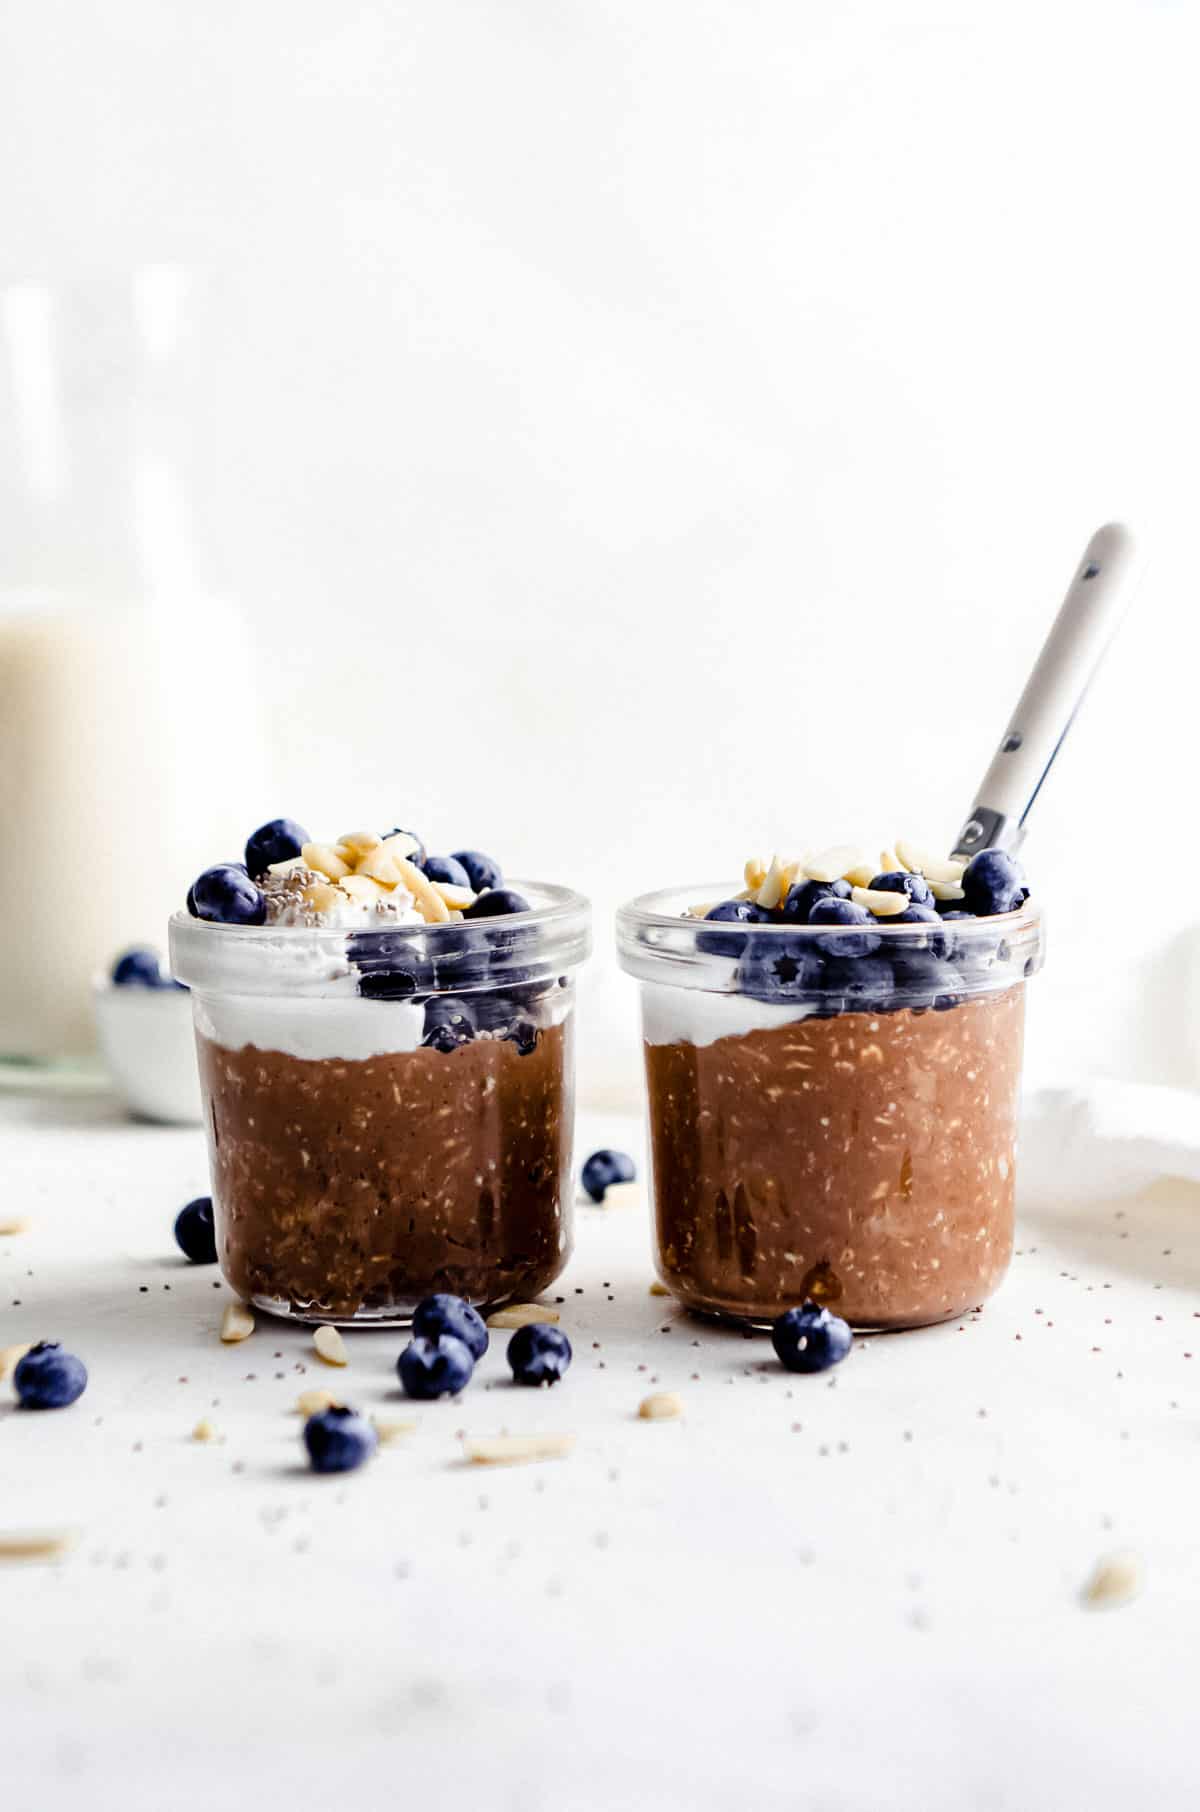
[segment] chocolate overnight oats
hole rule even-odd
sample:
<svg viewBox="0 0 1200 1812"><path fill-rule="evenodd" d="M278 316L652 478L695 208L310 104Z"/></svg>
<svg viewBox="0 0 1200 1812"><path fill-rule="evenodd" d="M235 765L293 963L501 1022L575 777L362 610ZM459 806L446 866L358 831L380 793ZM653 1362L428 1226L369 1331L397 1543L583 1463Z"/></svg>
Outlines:
<svg viewBox="0 0 1200 1812"><path fill-rule="evenodd" d="M224 1274L239 1294L266 1310L311 1320L398 1322L426 1297L443 1290L486 1306L540 1292L559 1274L570 1252L574 972L589 947L587 902L559 887L504 885L497 865L478 852L431 858L410 832L362 833L321 846L285 820L252 836L245 863L204 872L171 927L173 961L192 989L219 1255Z"/></svg>
<svg viewBox="0 0 1200 1812"><path fill-rule="evenodd" d="M1011 1255L1025 979L1040 965L1041 924L1012 858L988 850L971 865L936 861L904 843L884 856L880 871L842 849L801 863L747 864L746 889L726 899L717 888L649 896L622 910L620 934L623 965L641 978L658 1261L663 1280L682 1303L699 1311L762 1323L813 1297L860 1327L901 1327L939 1321L980 1303L1001 1283Z"/></svg>

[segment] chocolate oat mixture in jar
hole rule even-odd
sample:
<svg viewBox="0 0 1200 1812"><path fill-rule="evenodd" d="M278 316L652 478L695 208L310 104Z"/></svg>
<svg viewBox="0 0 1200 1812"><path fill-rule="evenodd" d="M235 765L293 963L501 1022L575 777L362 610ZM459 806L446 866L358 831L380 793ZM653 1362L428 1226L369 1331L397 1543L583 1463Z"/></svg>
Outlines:
<svg viewBox="0 0 1200 1812"><path fill-rule="evenodd" d="M618 918L621 965L640 979L659 1270L671 1293L695 1311L762 1324L812 1297L860 1327L898 1328L942 1321L984 1301L1003 1280L1011 1255L1025 982L1042 964L1042 921L1011 858L990 850L967 864L936 861L901 843L906 860L885 850L881 871L845 849L799 863L750 863L739 895L720 885L647 895L623 908Z"/></svg>
<svg viewBox="0 0 1200 1812"><path fill-rule="evenodd" d="M202 874L171 924L172 959L192 994L220 1263L231 1286L259 1308L309 1321L400 1323L424 1297L445 1291L486 1307L539 1293L560 1273L571 1250L571 1165L574 1106L574 974L590 948L587 901L561 887L503 883L496 865L477 851L430 858L411 832L361 833L321 846L284 820L252 836L245 865L226 864Z"/></svg>

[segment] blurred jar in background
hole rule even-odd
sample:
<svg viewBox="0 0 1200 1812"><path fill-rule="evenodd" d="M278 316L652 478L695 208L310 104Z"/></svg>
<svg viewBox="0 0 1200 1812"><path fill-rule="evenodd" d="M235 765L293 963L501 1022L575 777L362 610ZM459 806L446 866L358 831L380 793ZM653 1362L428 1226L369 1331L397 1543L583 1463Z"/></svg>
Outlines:
<svg viewBox="0 0 1200 1812"><path fill-rule="evenodd" d="M0 909L0 1057L37 1060L82 1054L93 1046L89 984L119 950L133 943L164 947L166 923L193 875L248 817L260 795L262 760L248 641L234 609L203 592L180 477L187 446L186 357L193 288L186 272L155 267L127 276L59 286L29 281L0 289Z"/></svg>

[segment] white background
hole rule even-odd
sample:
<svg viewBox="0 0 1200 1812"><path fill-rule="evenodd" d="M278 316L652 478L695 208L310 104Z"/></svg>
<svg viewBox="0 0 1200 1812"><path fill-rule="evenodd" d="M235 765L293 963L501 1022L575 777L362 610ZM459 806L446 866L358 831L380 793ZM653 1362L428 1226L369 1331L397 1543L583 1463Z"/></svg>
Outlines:
<svg viewBox="0 0 1200 1812"><path fill-rule="evenodd" d="M1037 1071L1197 1079L1185 1021L1197 894L1192 523L1197 497L1196 10L1183 4L1091 5L574 3L172 4L119 0L98 10L42 0L0 20L0 257L3 276L49 276L180 260L205 272L186 460L206 578L241 601L261 656L261 714L276 747L276 789L228 799L229 842L281 809L323 833L393 820L418 824L434 845L491 847L511 869L573 881L596 900L599 952L586 989L585 1086L592 1101L632 1101L638 1084L632 996L610 958L612 906L634 890L736 869L751 850L911 832L945 842L957 826L1089 531L1120 514L1144 534L1154 561L1139 602L1038 811L1027 860L1054 921L1032 1044ZM239 729L180 682L198 746Z"/></svg>

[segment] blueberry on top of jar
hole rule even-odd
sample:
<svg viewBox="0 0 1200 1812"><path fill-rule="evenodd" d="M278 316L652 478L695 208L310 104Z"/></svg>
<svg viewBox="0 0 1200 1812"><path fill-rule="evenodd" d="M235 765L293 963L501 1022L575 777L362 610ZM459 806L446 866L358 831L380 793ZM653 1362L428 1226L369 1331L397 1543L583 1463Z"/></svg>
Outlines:
<svg viewBox="0 0 1200 1812"><path fill-rule="evenodd" d="M469 886L478 893L499 889L503 882L502 870L495 860L481 851L468 849L453 852L453 857L467 873Z"/></svg>
<svg viewBox="0 0 1200 1812"><path fill-rule="evenodd" d="M850 899L831 896L817 901L811 909L808 921L809 925L834 928L872 926L877 922L867 910ZM875 931L833 930L830 936L815 939L818 948L828 954L845 958L855 958L874 954L880 948L881 938Z"/></svg>
<svg viewBox="0 0 1200 1812"><path fill-rule="evenodd" d="M1027 896L1021 866L1005 851L993 848L981 851L972 858L963 874L961 883L967 905L976 916L992 916L1016 910Z"/></svg>
<svg viewBox="0 0 1200 1812"><path fill-rule="evenodd" d="M248 875L257 880L273 865L299 857L303 846L310 841L308 832L293 819L279 818L260 826L248 839L245 848L245 862Z"/></svg>
<svg viewBox="0 0 1200 1812"><path fill-rule="evenodd" d="M218 864L204 871L193 884L188 897L190 910L196 917L210 922L234 925L262 925L266 920L266 906L263 894L240 864Z"/></svg>
<svg viewBox="0 0 1200 1812"><path fill-rule="evenodd" d="M808 880L795 884L790 888L781 908L781 915L785 920L799 924L810 923L812 910L820 901L831 898L840 899L849 899L851 892L850 883L843 878L830 883Z"/></svg>
<svg viewBox="0 0 1200 1812"><path fill-rule="evenodd" d="M771 916L767 909L750 900L729 899L714 906L705 914L705 922L724 924L750 924L767 922ZM745 947L746 938L728 933L701 933L696 938L697 949L710 954L739 955Z"/></svg>
<svg viewBox="0 0 1200 1812"><path fill-rule="evenodd" d="M432 881L463 888L469 891L473 890L469 874L465 868L455 857L448 856L429 855L420 866L427 877Z"/></svg>
<svg viewBox="0 0 1200 1812"><path fill-rule="evenodd" d="M934 902L931 887L922 875L905 871L893 871L876 875L869 883L870 891L906 893L912 904L932 906Z"/></svg>
<svg viewBox="0 0 1200 1812"><path fill-rule="evenodd" d="M517 890L502 887L481 893L471 906L464 910L464 919L479 919L523 913L531 910L529 903Z"/></svg>

